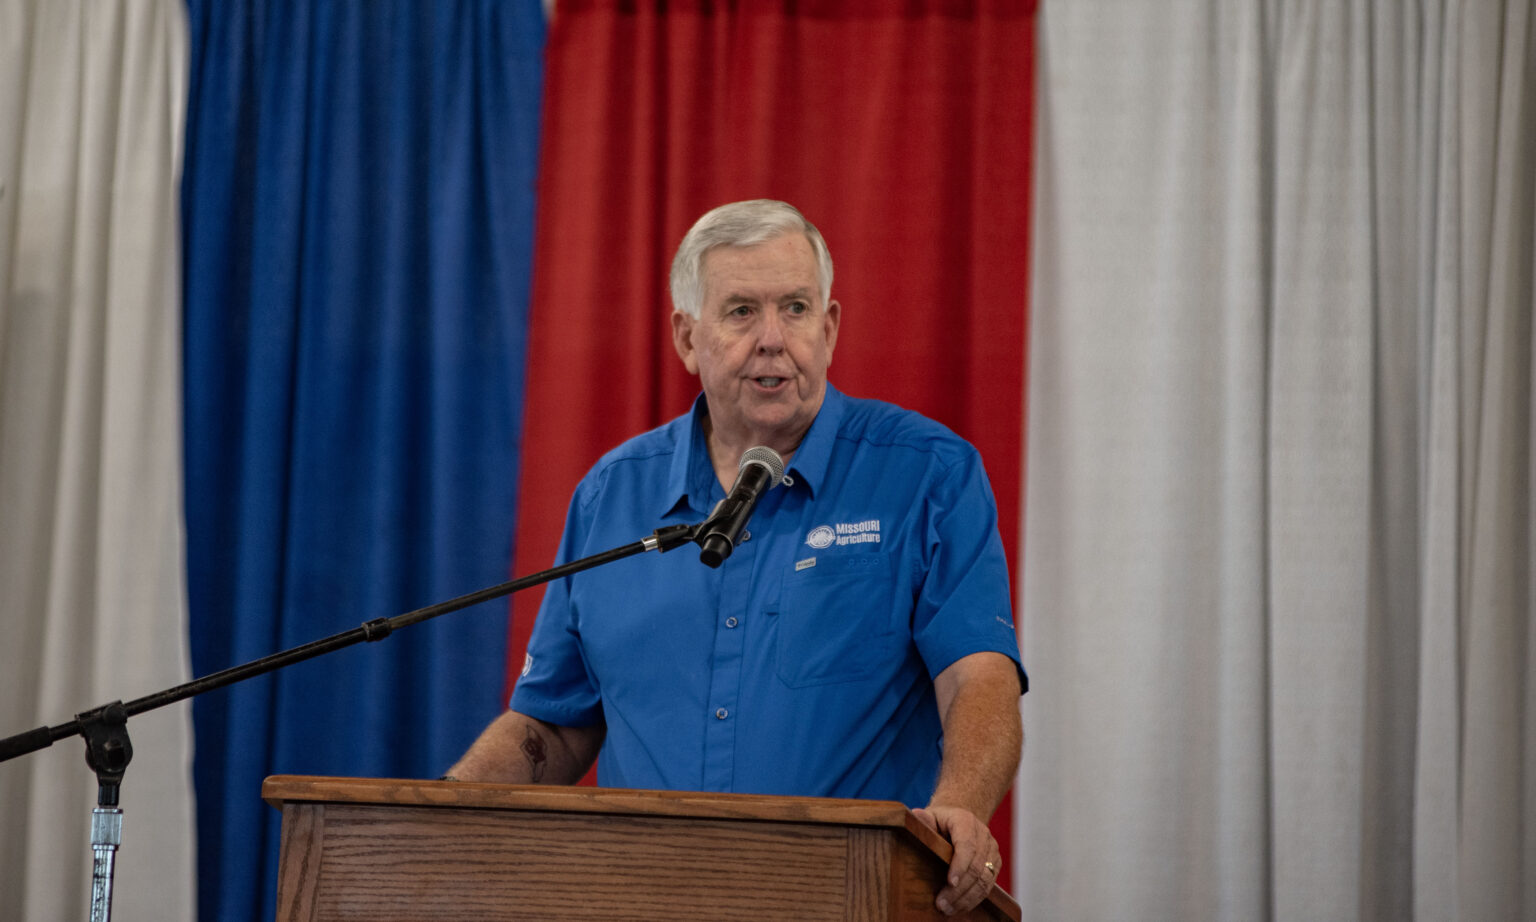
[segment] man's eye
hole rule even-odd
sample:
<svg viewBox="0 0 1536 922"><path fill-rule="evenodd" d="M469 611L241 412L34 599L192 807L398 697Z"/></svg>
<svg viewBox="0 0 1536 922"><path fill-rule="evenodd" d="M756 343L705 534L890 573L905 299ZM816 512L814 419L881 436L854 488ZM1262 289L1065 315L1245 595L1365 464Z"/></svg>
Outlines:
<svg viewBox="0 0 1536 922"><path fill-rule="evenodd" d="M786 309L792 314L804 314L810 310L809 305L801 301L796 301L788 304Z"/></svg>

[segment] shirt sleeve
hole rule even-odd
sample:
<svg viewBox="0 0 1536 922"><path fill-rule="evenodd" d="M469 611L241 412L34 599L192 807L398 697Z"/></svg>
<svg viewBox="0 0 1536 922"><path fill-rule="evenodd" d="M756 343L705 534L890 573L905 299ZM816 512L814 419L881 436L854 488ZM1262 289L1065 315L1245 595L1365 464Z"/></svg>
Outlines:
<svg viewBox="0 0 1536 922"><path fill-rule="evenodd" d="M579 622L570 593L571 576L548 582L530 639L524 665L509 703L513 710L555 725L577 727L592 726L603 720L600 695L592 680L582 649L578 626ZM576 490L570 504L555 565L580 558L592 523L582 501L585 480Z"/></svg>
<svg viewBox="0 0 1536 922"><path fill-rule="evenodd" d="M1012 609L1012 600L1007 564L998 530L996 504L979 455L970 445L964 455L939 478L926 498L925 541L927 569L922 577L913 613L913 636L932 678L962 657L979 652L999 652L1011 658L1018 669L1021 691L1027 691L1027 676L1022 667Z"/></svg>

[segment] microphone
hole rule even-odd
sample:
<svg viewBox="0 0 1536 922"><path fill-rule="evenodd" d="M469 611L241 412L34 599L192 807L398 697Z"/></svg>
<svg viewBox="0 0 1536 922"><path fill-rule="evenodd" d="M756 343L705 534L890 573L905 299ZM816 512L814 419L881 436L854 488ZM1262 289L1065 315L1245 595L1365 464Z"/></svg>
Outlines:
<svg viewBox="0 0 1536 922"><path fill-rule="evenodd" d="M701 546L700 561L712 568L718 568L732 552L762 493L782 482L784 478L784 463L776 451L759 445L744 452L739 465L738 476L728 495L716 507L701 527L696 542Z"/></svg>

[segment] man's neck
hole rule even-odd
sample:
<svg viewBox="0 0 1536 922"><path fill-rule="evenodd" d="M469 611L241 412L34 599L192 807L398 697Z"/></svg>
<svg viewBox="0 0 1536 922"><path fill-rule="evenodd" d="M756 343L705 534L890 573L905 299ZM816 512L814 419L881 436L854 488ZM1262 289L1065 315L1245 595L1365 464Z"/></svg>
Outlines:
<svg viewBox="0 0 1536 922"><path fill-rule="evenodd" d="M738 474L742 455L750 448L763 444L777 452L787 467L805 433L801 433L787 448L782 445L755 441L739 444L721 437L712 424L710 417L706 413L702 423L711 463L723 490L729 492Z"/></svg>

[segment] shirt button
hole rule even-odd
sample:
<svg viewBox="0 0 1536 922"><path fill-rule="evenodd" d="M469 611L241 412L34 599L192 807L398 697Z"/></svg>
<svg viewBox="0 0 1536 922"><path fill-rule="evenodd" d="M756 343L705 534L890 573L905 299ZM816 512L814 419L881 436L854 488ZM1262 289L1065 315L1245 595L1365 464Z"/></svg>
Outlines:
<svg viewBox="0 0 1536 922"><path fill-rule="evenodd" d="M732 616L727 619L725 623L728 628L734 628L739 624L738 618Z"/></svg>
<svg viewBox="0 0 1536 922"><path fill-rule="evenodd" d="M716 710L715 715L718 719L723 719L727 718L729 713L728 710L723 707Z"/></svg>
<svg viewBox="0 0 1536 922"><path fill-rule="evenodd" d="M743 530L741 537L741 540L745 542L751 539L751 534L749 530Z"/></svg>

